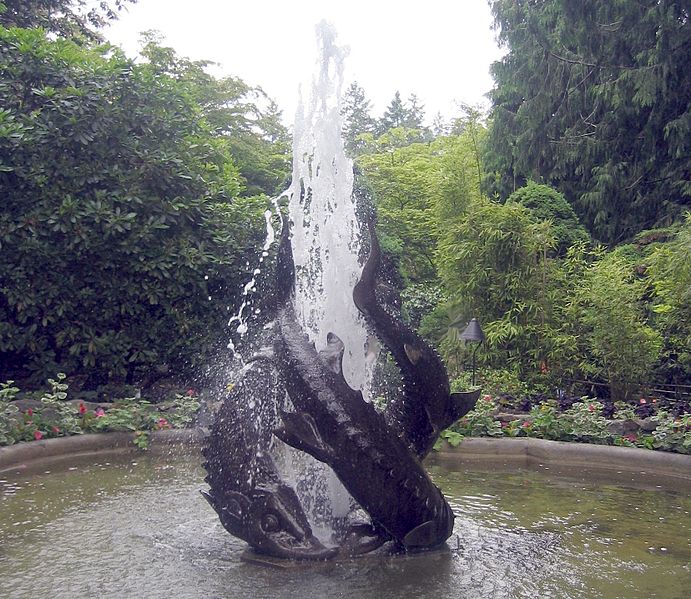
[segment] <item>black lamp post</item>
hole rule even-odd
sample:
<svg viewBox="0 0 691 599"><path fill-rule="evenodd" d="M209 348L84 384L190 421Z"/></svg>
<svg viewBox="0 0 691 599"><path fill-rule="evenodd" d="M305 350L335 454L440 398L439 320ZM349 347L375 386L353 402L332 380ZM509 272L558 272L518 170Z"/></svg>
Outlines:
<svg viewBox="0 0 691 599"><path fill-rule="evenodd" d="M476 353L481 343L485 340L485 336L477 319L473 317L459 337L467 343L472 342L476 343L472 353L472 385L475 386L476 382Z"/></svg>

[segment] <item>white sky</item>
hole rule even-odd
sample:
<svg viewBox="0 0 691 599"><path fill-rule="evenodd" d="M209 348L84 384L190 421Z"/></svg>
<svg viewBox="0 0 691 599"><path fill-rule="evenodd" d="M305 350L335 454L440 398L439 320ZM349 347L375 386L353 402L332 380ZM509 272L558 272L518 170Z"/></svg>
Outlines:
<svg viewBox="0 0 691 599"><path fill-rule="evenodd" d="M237 75L250 85L261 86L283 111L284 121L291 125L297 104L300 82L308 82L316 63L315 25L324 18L338 30L338 43L351 49L346 65L345 87L354 80L362 86L373 105L372 115L379 118L398 89L404 99L414 92L423 103L428 121L439 111L447 118L457 115L456 102L485 103L484 95L493 87L488 66L502 55L495 42L487 0L427 0L423 2L400 0L244 0L240 2L229 0L140 0L104 33L111 42L121 46L132 58L138 52L140 32L151 29L162 32L166 44L190 59L207 59L221 64L215 75Z"/></svg>

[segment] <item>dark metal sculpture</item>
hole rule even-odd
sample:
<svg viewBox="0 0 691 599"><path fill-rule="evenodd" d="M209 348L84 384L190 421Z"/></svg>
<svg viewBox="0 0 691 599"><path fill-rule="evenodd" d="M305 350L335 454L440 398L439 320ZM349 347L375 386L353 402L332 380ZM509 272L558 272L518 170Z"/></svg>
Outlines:
<svg viewBox="0 0 691 599"><path fill-rule="evenodd" d="M229 532L247 541L254 549L273 556L297 559L330 559L338 550L325 547L314 537L294 490L280 480L275 465L266 450L272 439L263 438L259 428L250 426L238 409L238 400L257 395L258 386L266 397L287 391L293 411L278 408L278 414L259 415L265 420L280 419L279 426L267 428L287 444L330 466L348 491L371 518L371 525L354 526L344 538L341 551L352 554L368 551L391 539L404 550L432 548L445 542L452 533L454 514L440 490L433 484L421 463L443 429L471 409L480 393L450 394L447 374L439 357L420 337L379 305L376 294L380 252L373 225L370 221L371 253L353 293L355 304L393 356L401 371L405 385L403 395L388 407L386 418L346 383L342 370L343 342L330 332L325 350L318 352L298 324L290 299L294 273L287 224L283 226L277 266L279 282L276 332L272 352L258 357L257 362L268 361L282 383L273 388L268 375L259 368L225 400L204 451L210 491L204 494ZM281 406L280 396L271 403Z"/></svg>
<svg viewBox="0 0 691 599"><path fill-rule="evenodd" d="M370 219L368 224L370 235L370 254L359 281L354 288L353 297L355 304L384 346L390 351L403 379L403 393L388 403L386 410L387 421L396 430L401 431L416 454L421 460L429 453L440 433L472 409L480 395L480 389L471 392L451 393L447 373L438 353L402 321L388 313L376 299L377 275L381 259L381 252L374 227L374 220Z"/></svg>
<svg viewBox="0 0 691 599"><path fill-rule="evenodd" d="M276 557L296 559L328 559L336 553L336 549L324 547L314 535L294 490L282 482L274 462L267 450L271 440L265 437L266 427L260 427L256 421L257 415L272 420L273 415L250 410L245 399L259 395L278 400L271 370L258 367L247 372L223 404L218 414L203 452L206 459L207 481L211 489L203 495L218 514L222 524L228 532L244 540L257 550Z"/></svg>

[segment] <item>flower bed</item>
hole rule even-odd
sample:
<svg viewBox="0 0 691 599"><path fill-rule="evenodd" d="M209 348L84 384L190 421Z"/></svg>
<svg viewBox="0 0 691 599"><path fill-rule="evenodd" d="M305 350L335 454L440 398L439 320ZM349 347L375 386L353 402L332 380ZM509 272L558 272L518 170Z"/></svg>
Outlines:
<svg viewBox="0 0 691 599"><path fill-rule="evenodd" d="M492 395L484 395L473 410L451 427L442 433L440 438L453 446L459 445L465 437L528 437L553 440L601 444L661 450L687 454L691 453L691 414L675 416L663 410L658 410L656 414L646 419L636 418L633 411L619 410L620 418L610 419L603 417L603 403L584 397L563 411L558 410L557 401L542 401L523 414L502 412Z"/></svg>
<svg viewBox="0 0 691 599"><path fill-rule="evenodd" d="M187 427L191 423L200 403L196 392L190 389L183 393L175 393L170 399L154 404L139 397L124 398L105 403L95 403L69 399L65 374L59 373L56 380L48 379L49 390L36 394L36 398L18 399L20 391L11 380L0 384L0 446L26 441L31 441L89 433L118 431L135 433L134 443L142 448L148 447L150 431Z"/></svg>

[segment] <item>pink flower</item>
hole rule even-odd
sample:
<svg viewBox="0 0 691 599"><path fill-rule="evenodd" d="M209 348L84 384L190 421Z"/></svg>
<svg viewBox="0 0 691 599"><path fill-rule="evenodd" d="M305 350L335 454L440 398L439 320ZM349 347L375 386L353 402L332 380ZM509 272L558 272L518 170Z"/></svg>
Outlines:
<svg viewBox="0 0 691 599"><path fill-rule="evenodd" d="M523 428L528 428L532 426L532 424L531 422L526 420L526 421L523 422L522 425Z"/></svg>
<svg viewBox="0 0 691 599"><path fill-rule="evenodd" d="M52 429L53 433L59 433L61 429L60 428L56 426L52 426Z"/></svg>
<svg viewBox="0 0 691 599"><path fill-rule="evenodd" d="M26 411L27 416L30 418L33 416L33 412L32 408L28 408Z"/></svg>
<svg viewBox="0 0 691 599"><path fill-rule="evenodd" d="M595 406L593 404L589 404L588 406L588 410L591 412L594 412L595 410Z"/></svg>
<svg viewBox="0 0 691 599"><path fill-rule="evenodd" d="M33 432L34 436L35 441L36 440L40 440L43 438L43 434L41 431L37 430Z"/></svg>
<svg viewBox="0 0 691 599"><path fill-rule="evenodd" d="M79 405L79 414L82 415L86 414L87 410L87 409L83 402L82 401Z"/></svg>
<svg viewBox="0 0 691 599"><path fill-rule="evenodd" d="M632 433L628 433L628 434L623 435L623 438L632 443L634 443L637 441L637 437L636 434Z"/></svg>
<svg viewBox="0 0 691 599"><path fill-rule="evenodd" d="M640 404L643 405L647 403L646 399L642 398L639 401Z"/></svg>
<svg viewBox="0 0 691 599"><path fill-rule="evenodd" d="M96 418L104 417L105 413L104 409L99 407L95 410L95 414Z"/></svg>
<svg viewBox="0 0 691 599"><path fill-rule="evenodd" d="M190 388L186 390L186 396L191 397L195 396L197 393L194 389Z"/></svg>
<svg viewBox="0 0 691 599"><path fill-rule="evenodd" d="M487 394L482 397L482 400L487 402L492 401L492 396Z"/></svg>
<svg viewBox="0 0 691 599"><path fill-rule="evenodd" d="M171 428L171 426L169 422L165 418L161 418L157 421L156 428L160 429L164 429Z"/></svg>

